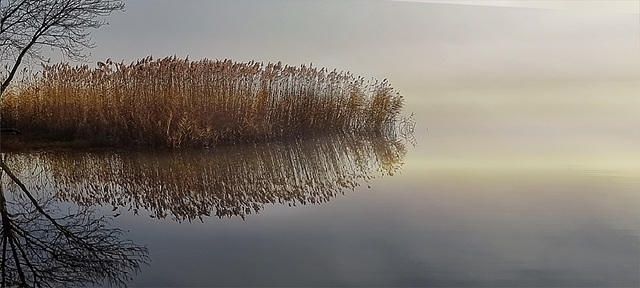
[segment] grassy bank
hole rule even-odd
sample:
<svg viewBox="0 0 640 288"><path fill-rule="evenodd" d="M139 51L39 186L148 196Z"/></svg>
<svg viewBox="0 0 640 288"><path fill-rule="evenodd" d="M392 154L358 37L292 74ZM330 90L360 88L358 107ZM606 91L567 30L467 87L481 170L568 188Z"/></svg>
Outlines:
<svg viewBox="0 0 640 288"><path fill-rule="evenodd" d="M193 61L172 57L156 60L148 57L133 63L99 63L97 68L59 64L44 67L42 73L34 81L14 87L2 99L2 125L18 128L26 134L42 139L56 141L83 141L102 145L119 146L126 145L164 147L183 147L214 146L221 143L254 142L305 135L332 134L394 133L404 99L385 81L366 80L346 72L330 71L307 66L294 67L280 64L252 62L239 63L228 60L206 60Z"/></svg>

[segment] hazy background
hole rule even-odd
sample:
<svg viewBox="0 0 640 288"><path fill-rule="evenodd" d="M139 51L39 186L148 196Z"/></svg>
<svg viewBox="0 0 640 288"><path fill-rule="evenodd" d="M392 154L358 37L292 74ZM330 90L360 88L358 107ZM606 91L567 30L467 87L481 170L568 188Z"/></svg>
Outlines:
<svg viewBox="0 0 640 288"><path fill-rule="evenodd" d="M438 167L470 167L511 169L524 166L564 169L564 165L594 169L625 169L625 175L640 171L640 11L640 1L285 1L208 1L136 0L126 1L126 12L113 14L107 19L111 24L91 33L98 47L91 50L90 65L108 58L127 63L151 55L157 58L170 56L248 61L281 62L291 65L311 64L315 66L348 71L365 77L386 78L406 99L406 114L416 113L419 148L410 152L408 160ZM53 51L53 61L62 59Z"/></svg>
<svg viewBox="0 0 640 288"><path fill-rule="evenodd" d="M126 1L126 13L114 13L109 19L110 25L93 32L92 37L99 46L91 52L91 64L109 58L127 63L151 55L158 58L174 55L181 57L273 62L281 61L291 65L310 64L331 69L346 70L365 77L386 78L406 99L406 113L416 112L419 148L410 152L408 160L438 167L501 167L505 169L524 166L564 169L562 165L608 169L632 168L633 174L640 168L640 1L263 1L205 1L137 0Z"/></svg>
<svg viewBox="0 0 640 288"><path fill-rule="evenodd" d="M638 1L306 1L206 1L136 0L126 1L126 13L115 13L107 19L111 24L95 31L92 35L99 48L92 50L91 62L108 59L129 62L150 55L161 57L175 55L179 57L223 59L230 58L239 61L280 61L292 65L307 64L347 70L368 77L393 77L393 82L403 83L407 80L437 81L454 78L496 78L531 77L535 78L580 77L637 77L640 73L640 26ZM422 3L418 2L443 2L460 4Z"/></svg>

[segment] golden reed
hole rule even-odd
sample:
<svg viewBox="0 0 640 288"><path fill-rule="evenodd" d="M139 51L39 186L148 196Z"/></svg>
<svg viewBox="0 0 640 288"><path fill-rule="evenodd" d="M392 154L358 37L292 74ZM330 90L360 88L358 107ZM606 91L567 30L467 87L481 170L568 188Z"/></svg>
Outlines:
<svg viewBox="0 0 640 288"><path fill-rule="evenodd" d="M339 72L304 65L297 67L274 63L249 62L239 63L228 60L205 60L193 61L174 57L155 60L148 57L128 65L109 61L99 62L97 68L65 64L45 65L41 74L33 80L14 87L2 98L2 125L14 127L41 139L59 141L79 140L101 145L116 146L125 145L163 147L209 147L221 143L256 142L272 139L323 134L394 134L404 100L386 81L366 80L346 72Z"/></svg>

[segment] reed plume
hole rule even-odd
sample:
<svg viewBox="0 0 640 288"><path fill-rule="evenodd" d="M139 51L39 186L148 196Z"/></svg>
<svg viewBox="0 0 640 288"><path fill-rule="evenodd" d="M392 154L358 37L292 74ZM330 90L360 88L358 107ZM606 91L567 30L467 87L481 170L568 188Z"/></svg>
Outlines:
<svg viewBox="0 0 640 288"><path fill-rule="evenodd" d="M49 140L84 140L92 143L113 146L125 145L167 147L208 147L223 143L255 142L301 136L347 134L391 134L398 130L396 126L404 100L387 81L367 80L347 72L309 66L291 66L278 63L245 62L240 63L229 60L198 60L180 59L174 56L156 60L148 57L129 64L107 61L98 63L98 67L92 69L87 65L73 66L66 64L45 65L39 77L28 83L17 86L4 96L1 104L3 125L15 127Z"/></svg>

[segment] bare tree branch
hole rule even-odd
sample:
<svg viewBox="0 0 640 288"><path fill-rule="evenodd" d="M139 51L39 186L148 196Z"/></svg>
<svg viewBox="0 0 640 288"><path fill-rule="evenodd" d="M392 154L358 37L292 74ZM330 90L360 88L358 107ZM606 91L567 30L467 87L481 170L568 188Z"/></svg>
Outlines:
<svg viewBox="0 0 640 288"><path fill-rule="evenodd" d="M147 249L128 240L120 240L123 230L108 227L108 217L95 217L93 211L87 207L79 207L77 211L66 214L53 206L55 202L50 198L45 198L32 194L27 188L4 163L4 159L0 159L0 213L2 224L0 231L2 251L1 271L2 287L66 287L84 284L113 285L124 286L132 277L131 273L137 273L140 269L140 265L149 262ZM5 194L2 177L5 173L12 182L18 186L20 190Z"/></svg>
<svg viewBox="0 0 640 288"><path fill-rule="evenodd" d="M27 57L42 61L41 48L45 46L59 49L66 56L74 60L84 60L87 55L83 52L85 48L91 48L95 46L90 37L90 29L96 29L108 23L103 18L115 11L124 9L124 3L120 0L0 0L0 62L4 63L4 69L0 74L3 78L0 88L0 97L2 96L21 65Z"/></svg>

